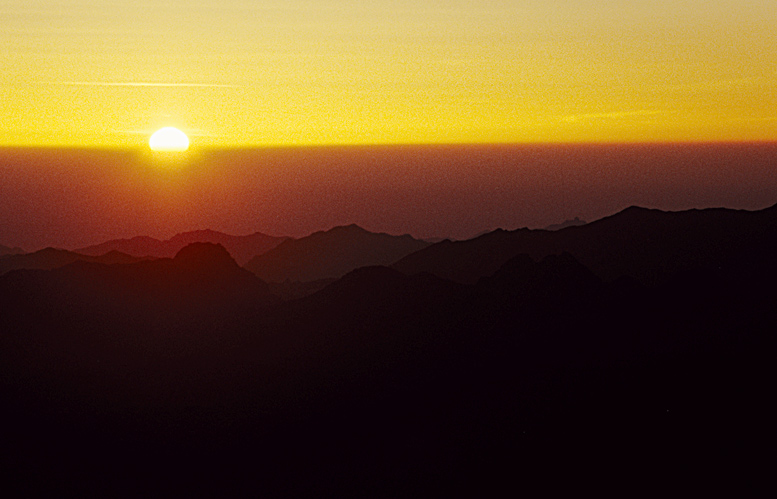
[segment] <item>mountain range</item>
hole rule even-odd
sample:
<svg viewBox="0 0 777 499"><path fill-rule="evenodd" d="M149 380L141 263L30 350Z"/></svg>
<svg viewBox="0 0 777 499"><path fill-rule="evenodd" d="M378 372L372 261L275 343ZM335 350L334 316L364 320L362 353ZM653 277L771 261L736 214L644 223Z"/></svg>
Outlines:
<svg viewBox="0 0 777 499"><path fill-rule="evenodd" d="M7 255L0 262L0 274L16 269L54 269L76 261L87 261L107 263L128 263L142 259L171 258L189 243L204 242L223 245L238 263L251 270L260 277L272 283L279 294L286 297L304 296L320 289L334 279L360 267L374 265L388 265L414 251L426 247L431 243L406 236L395 236L370 232L355 225L349 225L315 233L299 239L273 237L258 233L248 236L232 236L209 230L196 231L179 234L168 240L162 241L146 236L114 240L74 251L51 248L28 254Z"/></svg>
<svg viewBox="0 0 777 499"><path fill-rule="evenodd" d="M11 255L20 254L24 253L24 250L18 247L9 247L2 245L0 245L0 257L7 255Z"/></svg>
<svg viewBox="0 0 777 499"><path fill-rule="evenodd" d="M341 277L350 271L360 267L378 265L389 265L409 254L429 246L428 242L416 239L408 235L399 236L369 232L356 225L334 227L327 231L317 232L297 240L287 240L265 253L256 256L244 266L262 279L269 282L302 282Z"/></svg>
<svg viewBox="0 0 777 499"><path fill-rule="evenodd" d="M553 231L562 229L568 227L584 225L587 223L578 217L574 217L576 218L568 220L558 224L553 224L546 227L545 226L545 230Z"/></svg>
<svg viewBox="0 0 777 499"><path fill-rule="evenodd" d="M682 484L697 492L720 490L719 476L738 487L764 469L775 415L769 396L775 378L774 351L777 231L774 207L755 212L715 209L670 213L634 207L594 223L552 231L537 230L495 231L472 240L422 245L411 238L372 234L352 225L280 244L276 262L290 281L341 273L300 297L280 299L263 279L238 265L222 245L193 242L173 257L119 264L79 261L51 270L13 270L0 277L0 401L6 422L0 433L7 490L16 493L70 492L93 495L165 494L305 496L512 495L551 488L559 476L573 477L574 485L620 479L658 492ZM356 248L366 248L365 262L375 258L377 239L401 248L384 252L388 264L354 267Z"/></svg>
<svg viewBox="0 0 777 499"><path fill-rule="evenodd" d="M196 242L205 242L219 244L226 248L239 265L243 265L256 255L266 252L289 238L269 236L258 232L247 236L234 236L211 230L198 230L179 234L168 240L160 240L146 236L140 236L129 239L117 239L96 245L73 250L78 253L93 256L99 256L112 251L118 251L132 256L141 257L172 258L186 245Z"/></svg>
<svg viewBox="0 0 777 499"><path fill-rule="evenodd" d="M98 256L90 256L61 249L51 248L47 248L31 253L22 253L7 255L0 259L0 276L12 270L23 269L31 269L50 270L68 265L75 262L80 261L108 264L124 264L137 262L144 259L135 257L113 250Z"/></svg>
<svg viewBox="0 0 777 499"><path fill-rule="evenodd" d="M444 241L409 255L391 266L408 275L426 272L461 283L472 283L495 272L512 257L524 253L537 260L550 255L568 252L606 281L628 276L650 285L661 281L681 270L711 268L718 265L731 265L742 256L742 249L746 247L765 253L777 249L777 206L754 212L741 210L713 209L670 212L633 207L606 218L580 226L575 226L556 231L521 229L512 231L498 230L467 241Z"/></svg>

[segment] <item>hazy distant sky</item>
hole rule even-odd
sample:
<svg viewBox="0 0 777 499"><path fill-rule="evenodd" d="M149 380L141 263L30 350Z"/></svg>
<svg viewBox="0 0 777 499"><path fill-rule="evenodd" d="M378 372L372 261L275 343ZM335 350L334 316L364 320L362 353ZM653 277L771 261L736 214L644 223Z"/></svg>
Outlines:
<svg viewBox="0 0 777 499"><path fill-rule="evenodd" d="M104 0L0 0L0 145L134 146L145 143L149 134L163 125L177 126L192 136L194 145L237 146L272 144L368 143L777 140L777 6L773 0L478 0L137 0L129 3Z"/></svg>
<svg viewBox="0 0 777 499"><path fill-rule="evenodd" d="M774 171L777 143L762 144L447 146L287 147L226 151L205 151L188 155L172 168L161 168L150 155L131 151L0 148L0 244L32 250L53 246L75 249L111 239L146 235L164 239L188 230L211 229L238 235L256 232L299 237L335 226L355 223L371 231L430 237L466 238L493 228L545 227L577 216L589 222L634 205L671 210L725 206L731 208L758 209L777 204L777 176Z"/></svg>

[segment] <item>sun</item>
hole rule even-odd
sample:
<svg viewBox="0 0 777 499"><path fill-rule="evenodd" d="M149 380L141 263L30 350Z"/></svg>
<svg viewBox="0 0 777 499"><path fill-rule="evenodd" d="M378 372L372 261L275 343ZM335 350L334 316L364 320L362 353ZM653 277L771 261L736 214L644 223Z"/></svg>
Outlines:
<svg viewBox="0 0 777 499"><path fill-rule="evenodd" d="M149 140L149 146L153 151L166 152L178 152L187 150L190 143L189 139L184 132L174 127L164 127L152 134Z"/></svg>

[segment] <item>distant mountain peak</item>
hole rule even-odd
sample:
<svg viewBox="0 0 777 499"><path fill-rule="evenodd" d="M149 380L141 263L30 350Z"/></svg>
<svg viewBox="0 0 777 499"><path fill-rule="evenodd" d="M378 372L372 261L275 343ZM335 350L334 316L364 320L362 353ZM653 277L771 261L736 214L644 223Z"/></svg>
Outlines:
<svg viewBox="0 0 777 499"><path fill-rule="evenodd" d="M202 242L196 242L188 245L183 248L177 253L173 259L177 264L192 268L237 268L239 267L227 250L221 244Z"/></svg>
<svg viewBox="0 0 777 499"><path fill-rule="evenodd" d="M619 213L645 213L650 212L659 213L667 213L657 209L642 207L642 206L633 205L624 209ZM689 211L688 209L684 211Z"/></svg>
<svg viewBox="0 0 777 499"><path fill-rule="evenodd" d="M224 234L224 233L210 229L198 229L200 230L187 231L179 234L179 235L196 234Z"/></svg>
<svg viewBox="0 0 777 499"><path fill-rule="evenodd" d="M75 250L80 253L95 256L102 255L112 250L116 250L129 255L140 257L173 258L185 245L197 242L204 242L221 244L241 266L252 258L273 248L289 238L269 236L258 232L247 236L234 236L208 229L178 233L170 239L162 241L146 236L138 236L131 239L119 239L106 242L98 245Z"/></svg>
<svg viewBox="0 0 777 499"><path fill-rule="evenodd" d="M264 254L255 257L245 267L264 280L271 282L306 282L330 278L338 278L359 267L391 264L410 253L426 247L429 243L415 239L408 235L396 236L384 233L370 232L355 224L350 224L314 233L298 240L288 240Z"/></svg>
<svg viewBox="0 0 777 499"><path fill-rule="evenodd" d="M366 233L370 232L356 224L347 224L349 225L336 226L325 232L332 233L342 232L359 233Z"/></svg>
<svg viewBox="0 0 777 499"><path fill-rule="evenodd" d="M35 252L12 255L5 255L0 262L0 276L12 270L23 269L51 270L69 265L75 262L87 262L107 264L121 264L138 262L141 258L131 256L117 251L113 251L99 256L86 255L62 249L48 247Z"/></svg>
<svg viewBox="0 0 777 499"><path fill-rule="evenodd" d="M176 241L194 239L201 238L205 238L223 236L229 236L221 232L216 231L209 229L199 229L201 230L188 231L177 234L168 240L172 242Z"/></svg>
<svg viewBox="0 0 777 499"><path fill-rule="evenodd" d="M544 228L544 230L553 231L560 230L565 228L570 227L585 225L587 222L583 220L576 216L575 219L567 220L559 224L553 224L548 226Z"/></svg>
<svg viewBox="0 0 777 499"><path fill-rule="evenodd" d="M0 256L7 255L13 255L22 254L26 252L21 248L19 247L10 247L2 245L0 245Z"/></svg>

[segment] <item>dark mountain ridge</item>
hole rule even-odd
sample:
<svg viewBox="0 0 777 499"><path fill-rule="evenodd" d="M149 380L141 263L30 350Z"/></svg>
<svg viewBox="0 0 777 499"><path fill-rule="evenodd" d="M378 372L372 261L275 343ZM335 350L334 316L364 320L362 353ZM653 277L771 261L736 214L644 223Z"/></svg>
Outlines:
<svg viewBox="0 0 777 499"><path fill-rule="evenodd" d="M226 248L239 265L243 265L255 256L268 251L289 238L269 236L258 232L247 236L234 236L211 230L199 230L178 234L168 240L163 241L146 236L139 236L128 239L119 239L88 247L75 250L76 252L87 255L98 256L114 250L138 257L152 256L158 258L171 258L187 245L196 242L204 242L220 244Z"/></svg>
<svg viewBox="0 0 777 499"><path fill-rule="evenodd" d="M244 266L264 280L270 282L298 281L303 282L332 278L338 278L355 269L367 266L388 265L411 253L428 246L430 243L415 239L409 235L395 236L383 233L375 233L367 231L356 225L334 227L327 231L320 231L303 238L286 241L264 254L256 256Z"/></svg>
<svg viewBox="0 0 777 499"><path fill-rule="evenodd" d="M271 294L267 285L237 264L222 246L209 243L192 243L184 248L172 259L160 259L113 263L97 261L78 260L51 270L17 270L7 273L1 282L8 300L16 301L21 297L27 306L39 311L29 314L31 319L38 315L45 318L50 313L85 314L91 318L102 317L110 324L113 319L124 326L113 325L121 330L129 323L139 322L158 329L182 320L188 324L211 314L222 315L241 308L249 310L278 303L278 299Z"/></svg>
<svg viewBox="0 0 777 499"><path fill-rule="evenodd" d="M544 228L544 230L554 231L569 227L576 226L584 225L587 223L578 217L574 217L576 218L568 220L558 224L552 224Z"/></svg>
<svg viewBox="0 0 777 499"><path fill-rule="evenodd" d="M0 257L7 255L13 255L22 254L26 252L21 248L17 247L9 247L2 245L0 245Z"/></svg>
<svg viewBox="0 0 777 499"><path fill-rule="evenodd" d="M469 241L444 241L412 254L395 263L392 267L405 273L429 272L444 278L465 283L472 283L493 273L512 257L525 252L537 261L551 254L569 253L603 279L612 280L626 276L648 283L657 283L683 269L698 268L729 264L739 257L743 248L751 247L769 251L776 246L777 208L773 207L758 211L712 209L671 212L632 207L616 214L582 226L569 227L555 231L520 229L513 231L498 230Z"/></svg>
<svg viewBox="0 0 777 499"><path fill-rule="evenodd" d="M35 252L12 255L8 255L0 260L0 276L10 271L20 269L29 269L52 270L79 261L109 264L125 264L138 262L144 259L135 257L114 250L98 256L85 255L61 249L51 248L46 248Z"/></svg>
<svg viewBox="0 0 777 499"><path fill-rule="evenodd" d="M280 302L265 283L235 263L223 247L207 244L188 245L174 258L118 265L78 262L53 270L17 270L0 277L0 400L8 420L0 436L16 482L61 491L92 487L103 495L180 492L183 487L203 495L260 491L273 496L339 496L472 495L548 487L541 473L628 476L631 483L654 483L659 490L676 484L678 475L696 490L719 488L709 476L750 477L763 465L775 416L768 397L774 380L773 338L777 325L774 209L752 212L713 210L672 213L632 208L607 219L558 231L496 231L471 241L442 243L420 250L425 266L465 277L460 283L429 272L406 272L387 266L358 267L304 298ZM335 230L342 232L361 237L357 226Z"/></svg>

